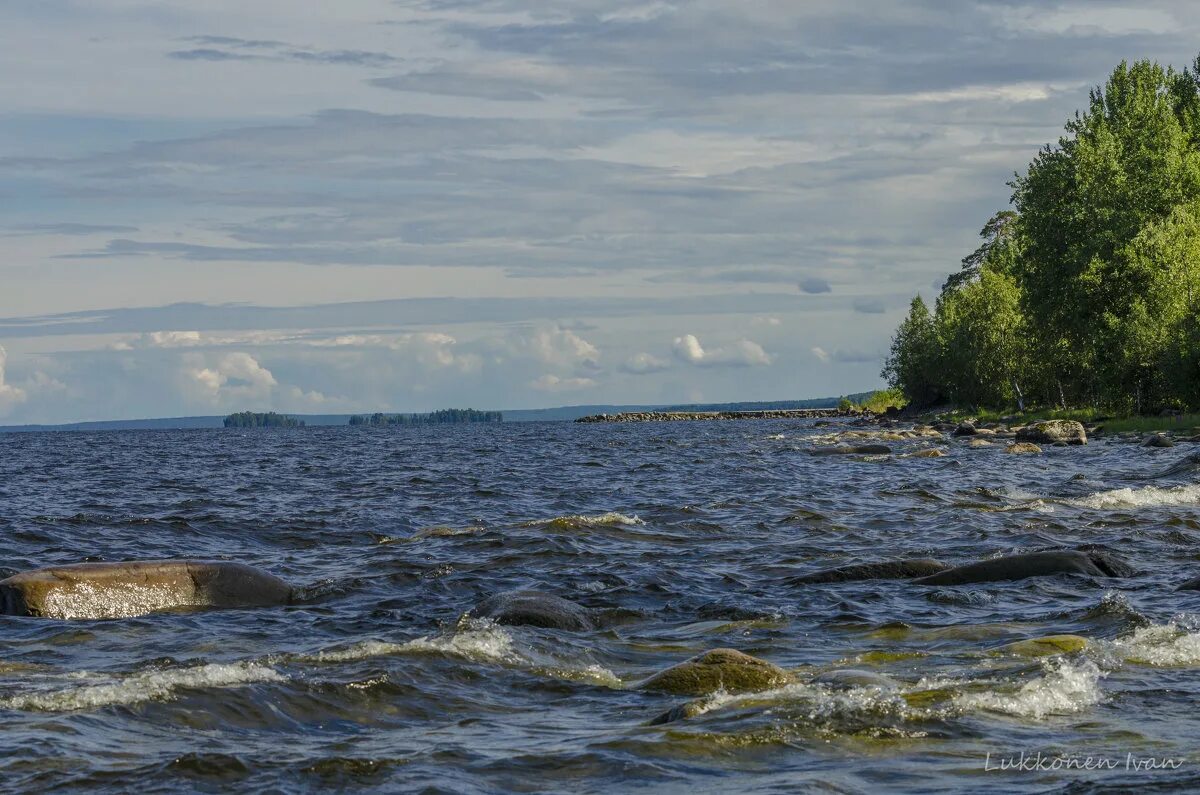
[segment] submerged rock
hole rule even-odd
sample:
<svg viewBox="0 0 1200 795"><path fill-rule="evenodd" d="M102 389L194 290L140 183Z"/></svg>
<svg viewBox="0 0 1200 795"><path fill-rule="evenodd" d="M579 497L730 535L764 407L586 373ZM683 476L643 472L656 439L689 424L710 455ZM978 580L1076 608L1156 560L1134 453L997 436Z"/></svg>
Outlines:
<svg viewBox="0 0 1200 795"><path fill-rule="evenodd" d="M1008 644L997 650L998 652L1028 657L1039 657L1078 652L1086 648L1088 644L1087 639L1077 635L1063 634L1023 640Z"/></svg>
<svg viewBox="0 0 1200 795"><path fill-rule="evenodd" d="M840 669L819 674L811 681L837 689L868 688L875 688L883 690L894 690L899 688L899 683L887 676L874 672L857 669Z"/></svg>
<svg viewBox="0 0 1200 795"><path fill-rule="evenodd" d="M932 458L943 457L947 455L945 451L939 448L930 448L928 449L916 451L907 455L906 457L913 458Z"/></svg>
<svg viewBox="0 0 1200 795"><path fill-rule="evenodd" d="M1143 446L1150 448L1170 448L1176 445L1170 438L1163 434L1159 433L1152 436L1145 441Z"/></svg>
<svg viewBox="0 0 1200 795"><path fill-rule="evenodd" d="M158 611L191 607L261 607L287 604L292 598L293 589L280 578L243 564L217 561L157 560L114 563L86 563L51 567L20 573L0 581L0 612L11 615L24 615L66 619L104 619L139 616Z"/></svg>
<svg viewBox="0 0 1200 795"><path fill-rule="evenodd" d="M973 436L977 434L977 430L974 424L968 420L961 423L953 430L952 435L956 437L969 436Z"/></svg>
<svg viewBox="0 0 1200 795"><path fill-rule="evenodd" d="M792 675L774 664L732 649L714 649L673 666L650 677L635 686L641 689L662 692L678 695L705 695L719 691L735 694L760 691L782 686L793 681Z"/></svg>
<svg viewBox="0 0 1200 795"><path fill-rule="evenodd" d="M905 559L899 560L853 564L797 577L788 581L793 584L833 583L877 579L906 579L931 575L944 571L950 568L947 564L931 559Z"/></svg>
<svg viewBox="0 0 1200 795"><path fill-rule="evenodd" d="M1016 434L1016 440L1045 444L1052 444L1061 443L1071 445L1087 445L1087 436L1083 425L1077 421L1067 420L1047 420L1030 424L1018 430Z"/></svg>
<svg viewBox="0 0 1200 795"><path fill-rule="evenodd" d="M594 628L595 624L590 611L582 606L561 597L546 593L530 590L520 590L494 595L476 605L469 613L470 617L491 619L500 624L517 626L521 625L552 629L571 630L585 630Z"/></svg>
<svg viewBox="0 0 1200 795"><path fill-rule="evenodd" d="M885 445L876 444L874 445L869 444L867 445L840 445L829 447L817 448L811 451L811 454L816 456L847 455L855 454L868 455L886 455L891 453L891 448Z"/></svg>
<svg viewBox="0 0 1200 795"><path fill-rule="evenodd" d="M1007 556L957 567L913 581L921 585L954 585L984 582L1016 580L1030 577L1063 574L1075 574L1097 577L1123 577L1132 575L1133 569L1118 558L1108 553L1097 551L1046 551Z"/></svg>
<svg viewBox="0 0 1200 795"><path fill-rule="evenodd" d="M1005 452L1011 454L1038 454L1042 453L1042 449L1037 445L1030 442L1016 442L1005 447Z"/></svg>
<svg viewBox="0 0 1200 795"><path fill-rule="evenodd" d="M981 438L973 438L967 443L969 448L979 448L992 446L992 442Z"/></svg>

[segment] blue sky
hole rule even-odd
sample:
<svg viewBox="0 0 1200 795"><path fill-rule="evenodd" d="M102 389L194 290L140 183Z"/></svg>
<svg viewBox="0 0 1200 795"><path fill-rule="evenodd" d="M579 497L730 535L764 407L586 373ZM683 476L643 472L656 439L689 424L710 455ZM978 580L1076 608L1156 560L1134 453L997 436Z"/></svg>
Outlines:
<svg viewBox="0 0 1200 795"><path fill-rule="evenodd" d="M1186 3L850 2L671 2L472 0L357 0L303 5L275 0L0 2L0 203L0 423L219 413L245 408L321 413L465 406L507 408L571 404L777 399L835 395L875 387L890 334L916 291L927 296L975 245L978 228L1009 199L1006 186L1121 58L1190 64L1200 40L1200 19Z"/></svg>

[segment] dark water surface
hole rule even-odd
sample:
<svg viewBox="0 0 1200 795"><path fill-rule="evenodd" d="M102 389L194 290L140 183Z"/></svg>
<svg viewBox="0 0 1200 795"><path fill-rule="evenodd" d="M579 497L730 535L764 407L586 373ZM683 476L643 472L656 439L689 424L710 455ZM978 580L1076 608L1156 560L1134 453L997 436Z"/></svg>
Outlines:
<svg viewBox="0 0 1200 795"><path fill-rule="evenodd" d="M1172 589L1200 571L1200 474L1188 468L1164 478L1142 479L1184 457L1190 448L1151 450L1111 440L1024 457L939 439L888 440L899 454L942 445L946 458L809 456L830 434L798 420L628 425L537 424L353 429L155 431L0 435L0 565L5 573L57 563L187 556L238 560L265 568L304 588L305 603L285 608L172 613L106 622L0 617L0 789L126 791L375 789L459 792L819 792L1124 791L1145 785L1184 790L1200 788L1200 593ZM1126 581L1061 576L942 589L891 581L798 586L788 579L824 567L904 555L964 562L1001 553L1094 543L1109 545L1144 573ZM686 700L630 687L652 672L716 647L734 647L797 672L799 682L762 695L708 697L692 718L656 727L647 722ZM603 629L575 633L507 626L459 618L485 596L521 586L548 590L616 617ZM1119 761L1118 769L1017 772L984 769L1021 753ZM1089 638L1085 651L1037 659L999 650L1014 641L1064 632ZM831 689L811 677L836 668L867 669L897 679L900 689ZM1176 771L1127 770L1128 756L1184 762Z"/></svg>

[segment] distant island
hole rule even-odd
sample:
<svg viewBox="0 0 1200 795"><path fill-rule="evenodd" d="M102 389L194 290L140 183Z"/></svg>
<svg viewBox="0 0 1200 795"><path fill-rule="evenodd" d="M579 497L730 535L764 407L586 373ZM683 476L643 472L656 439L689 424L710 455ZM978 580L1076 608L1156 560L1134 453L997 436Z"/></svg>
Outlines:
<svg viewBox="0 0 1200 795"><path fill-rule="evenodd" d="M472 409L445 409L426 414L391 414L377 413L369 415L355 415L350 417L348 425L355 426L427 425L432 424L498 423L503 421L502 411L483 411Z"/></svg>
<svg viewBox="0 0 1200 795"><path fill-rule="evenodd" d="M298 418L271 412L260 413L245 411L228 415L224 418L223 425L227 428L246 428L267 427L271 428L288 427L305 427L305 421Z"/></svg>

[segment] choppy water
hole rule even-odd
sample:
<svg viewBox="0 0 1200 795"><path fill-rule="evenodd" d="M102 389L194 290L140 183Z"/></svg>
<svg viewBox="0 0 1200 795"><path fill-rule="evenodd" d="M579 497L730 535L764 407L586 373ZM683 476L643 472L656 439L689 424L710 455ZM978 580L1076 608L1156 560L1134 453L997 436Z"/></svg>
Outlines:
<svg viewBox="0 0 1200 795"><path fill-rule="evenodd" d="M1190 467L1162 479L1142 479L1182 458L1189 449L1150 450L1110 441L1023 457L931 439L892 442L900 454L940 443L949 457L848 459L807 455L830 431L794 421L626 425L561 424L267 431L116 432L0 435L0 565L8 572L56 563L184 556L235 559L263 567L305 588L307 603L285 608L178 613L115 621L58 621L0 616L0 790L164 791L352 788L431 791L964 792L991 785L1006 791L1117 792L1148 784L1181 789L1200 787L1200 592L1173 592L1173 586L1200 572L1200 474ZM964 562L1003 552L1106 543L1145 573L1120 582L1063 576L943 589L886 581L797 586L788 579L819 568L904 555ZM734 647L798 672L800 683L753 696L713 695L690 719L655 727L646 723L684 700L628 687L650 673L714 647ZM620 617L604 630L571 633L459 620L466 610L489 594L520 587L545 589ZM1119 760L1116 770L994 771L984 764L1023 753ZM1084 652L1036 660L996 651L1011 641L1059 633L1081 634L1093 642ZM819 672L848 666L895 677L901 689L835 691L808 681ZM1125 769L1128 756L1184 761L1178 770L1147 772Z"/></svg>

